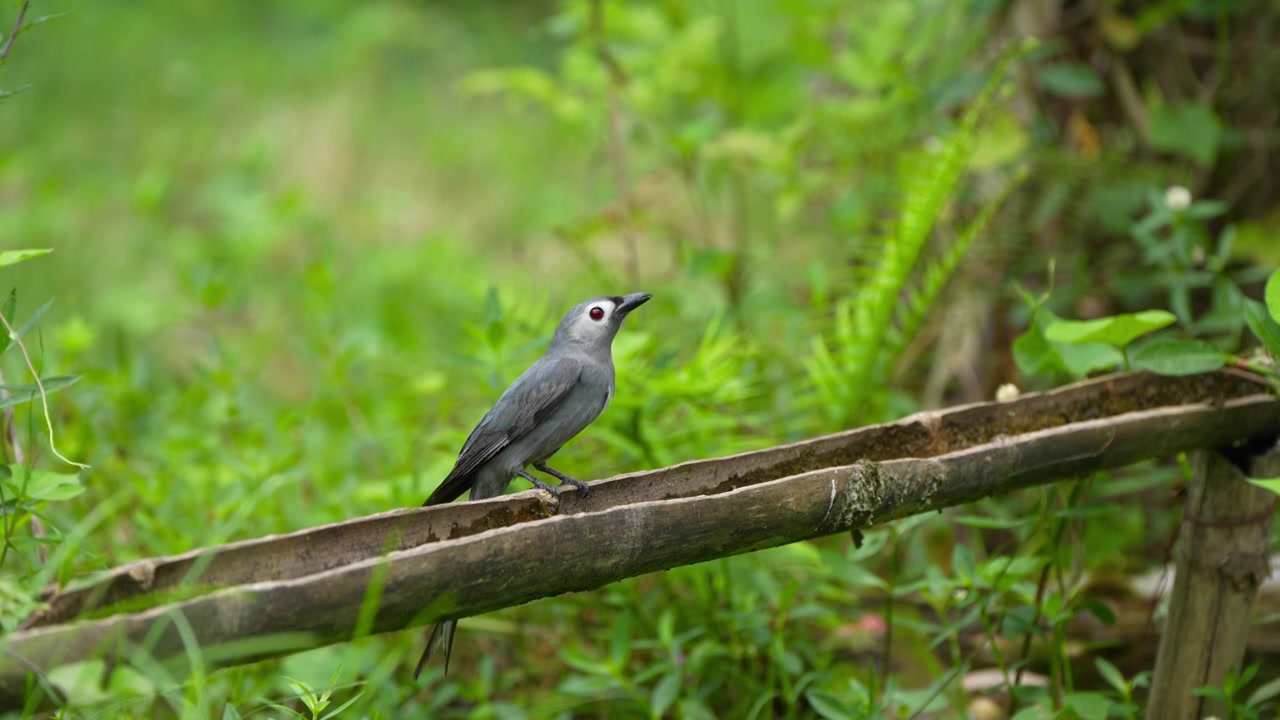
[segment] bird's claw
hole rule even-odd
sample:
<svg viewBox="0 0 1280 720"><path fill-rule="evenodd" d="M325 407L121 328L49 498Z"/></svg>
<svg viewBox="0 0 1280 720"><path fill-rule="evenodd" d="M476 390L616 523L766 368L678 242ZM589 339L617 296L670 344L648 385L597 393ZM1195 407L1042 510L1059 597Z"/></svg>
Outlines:
<svg viewBox="0 0 1280 720"><path fill-rule="evenodd" d="M588 483L565 476L562 479L562 487L565 484L571 485L579 490L584 498L589 494L590 489Z"/></svg>
<svg viewBox="0 0 1280 720"><path fill-rule="evenodd" d="M589 494L590 489L587 483L570 477L550 467L545 462L534 464L535 469L548 474L559 480L561 490L566 484L577 488L581 493L584 498Z"/></svg>
<svg viewBox="0 0 1280 720"><path fill-rule="evenodd" d="M545 482L537 479L530 478L535 488L548 492L554 497L559 498L560 493L560 489Z"/></svg>

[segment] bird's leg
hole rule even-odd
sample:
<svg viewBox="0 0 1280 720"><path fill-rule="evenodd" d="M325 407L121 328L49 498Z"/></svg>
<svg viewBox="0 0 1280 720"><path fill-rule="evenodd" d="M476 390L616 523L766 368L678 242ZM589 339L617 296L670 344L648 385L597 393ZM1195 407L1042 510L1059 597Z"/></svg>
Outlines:
<svg viewBox="0 0 1280 720"><path fill-rule="evenodd" d="M559 489L548 484L523 470L519 470L516 474L521 477L531 482L535 487L548 492L558 498L559 496Z"/></svg>
<svg viewBox="0 0 1280 720"><path fill-rule="evenodd" d="M533 463L535 469L548 474L560 480L562 484L568 484L579 489L585 498L589 492L589 487L587 483L567 476L551 468L544 462Z"/></svg>

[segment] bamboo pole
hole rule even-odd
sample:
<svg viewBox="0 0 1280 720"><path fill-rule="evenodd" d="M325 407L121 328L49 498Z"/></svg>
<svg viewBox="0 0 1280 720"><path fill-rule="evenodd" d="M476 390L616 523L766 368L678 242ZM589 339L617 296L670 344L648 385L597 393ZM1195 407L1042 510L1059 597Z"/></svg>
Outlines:
<svg viewBox="0 0 1280 720"><path fill-rule="evenodd" d="M1267 394L1221 402L1169 407L1080 422L1009 437L928 459L908 458L879 462L863 461L754 484L722 483L718 492L634 502L592 512L558 515L423 544L292 578L242 584L144 610L13 633L0 646L0 706L12 707L24 700L32 675L44 676L54 668L103 656L128 664L161 663L176 677L192 670L237 664L455 617L471 616L557 594L595 588L627 577L860 528L977 499L1198 447L1222 445L1280 430L1280 402ZM469 503L476 512L500 513L508 499ZM433 511L422 508L408 513L420 521Z"/></svg>
<svg viewBox="0 0 1280 720"><path fill-rule="evenodd" d="M1210 716L1227 717L1226 707L1219 700L1192 692L1200 687L1222 688L1229 672L1241 673L1258 586L1270 575L1269 546L1277 496L1248 482L1237 462L1253 477L1280 477L1280 447L1273 446L1265 453L1252 457L1236 452L1236 463L1219 453L1207 450L1192 453L1193 478L1186 498L1169 609L1162 633L1147 711L1152 720L1194 720Z"/></svg>
<svg viewBox="0 0 1280 720"><path fill-rule="evenodd" d="M286 534L241 541L167 557L144 559L75 582L67 588L48 587L43 598L51 606L25 620L24 629L66 622L83 615L144 608L177 596L188 597L239 584L295 578L410 548L558 515L597 512L633 503L705 495L858 461L932 457L984 444L993 440L1129 412L1199 403L1218 406L1228 401L1268 392L1256 377L1232 370L1186 377L1170 377L1139 373L1103 377L1001 403L978 403L940 411L922 412L897 421L722 458L699 460L595 482L587 499L570 489L557 501L542 493L518 493L479 506L467 503L392 511Z"/></svg>

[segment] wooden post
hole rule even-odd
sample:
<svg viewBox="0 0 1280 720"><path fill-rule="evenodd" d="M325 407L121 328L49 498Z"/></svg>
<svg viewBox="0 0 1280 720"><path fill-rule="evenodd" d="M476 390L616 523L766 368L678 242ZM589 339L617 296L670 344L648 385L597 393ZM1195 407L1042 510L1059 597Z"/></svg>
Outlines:
<svg viewBox="0 0 1280 720"><path fill-rule="evenodd" d="M1147 712L1149 720L1189 720L1226 715L1222 704L1193 693L1196 688L1207 686L1221 687L1229 671L1241 671L1257 588L1269 574L1268 549L1277 496L1246 481L1243 471L1217 451L1192 452L1193 479L1188 491L1180 533L1173 590L1161 638ZM1250 477L1274 477L1280 475L1280 445L1264 453L1244 458Z"/></svg>

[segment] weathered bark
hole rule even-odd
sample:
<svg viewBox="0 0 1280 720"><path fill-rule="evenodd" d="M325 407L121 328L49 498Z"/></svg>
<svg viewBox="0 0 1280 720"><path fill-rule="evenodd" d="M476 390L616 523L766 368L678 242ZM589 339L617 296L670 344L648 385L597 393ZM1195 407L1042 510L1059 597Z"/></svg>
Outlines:
<svg viewBox="0 0 1280 720"><path fill-rule="evenodd" d="M1222 703L1193 693L1194 689L1206 686L1222 688L1228 672L1241 672L1257 590L1270 573L1269 544L1277 498L1274 494L1247 482L1242 470L1221 454L1211 451L1197 451L1193 456L1194 475L1186 500L1173 586L1165 628L1161 638L1146 717L1161 720L1187 720L1228 714ZM1280 477L1280 448L1273 448L1269 453L1246 459L1250 476Z"/></svg>
<svg viewBox="0 0 1280 720"><path fill-rule="evenodd" d="M9 635L0 647L0 706L20 702L28 674L106 654L126 663L148 655L182 674L195 656L206 668L239 663L453 617L469 616L567 592L586 590L635 575L855 529L988 496L1196 448L1219 447L1280 431L1280 403L1249 378L1232 372L1188 378L1159 378L1143 374L1108 378L1013 402L975 405L773 449L620 477L595 484L588 499L567 491L555 516L535 492L473 503L395 512L297 533L136 564L107 575L61 608L87 608L96 587L125 604L98 610L119 613L100 619L34 628ZM189 599L133 612L181 592Z"/></svg>
<svg viewBox="0 0 1280 720"><path fill-rule="evenodd" d="M723 458L700 460L595 482L587 499L570 490L558 502L542 493L521 493L480 505L465 503L389 512L287 534L237 542L170 557L141 560L77 582L67 589L50 588L44 595L51 608L28 619L24 628L65 622L86 613L122 602L136 610L164 600L164 594L177 592L186 597L237 584L294 578L436 541L452 539L546 517L595 512L633 503L703 495L858 461L931 457L983 444L991 440L1128 412L1195 403L1216 404L1265 392L1255 377L1227 371L1188 377L1165 377L1142 373L1105 377L1002 403L981 403L935 412L919 413L897 421Z"/></svg>

